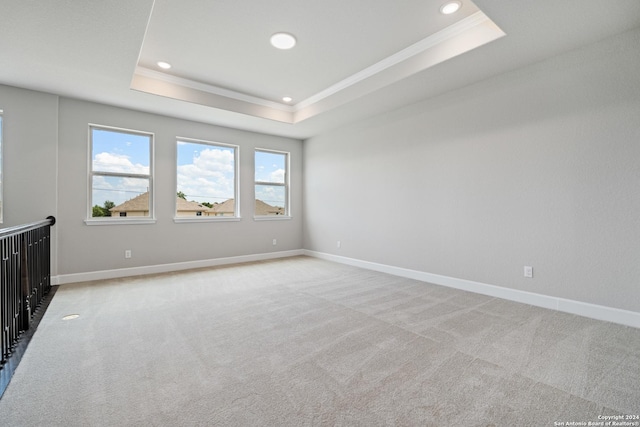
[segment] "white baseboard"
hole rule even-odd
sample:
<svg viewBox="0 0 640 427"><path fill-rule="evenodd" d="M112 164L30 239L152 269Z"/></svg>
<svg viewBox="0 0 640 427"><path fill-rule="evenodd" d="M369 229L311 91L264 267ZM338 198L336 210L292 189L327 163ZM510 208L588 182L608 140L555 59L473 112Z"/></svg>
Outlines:
<svg viewBox="0 0 640 427"><path fill-rule="evenodd" d="M380 272L408 278L443 286L495 297L577 315L633 327L640 328L640 313L631 311L539 294L482 283L424 272L371 262L324 253L307 250L303 250L304 255Z"/></svg>
<svg viewBox="0 0 640 427"><path fill-rule="evenodd" d="M58 285L98 280L110 279L143 275L154 274L193 269L266 260L303 255L303 250L292 250L290 251L285 251L230 257L156 265L107 270L52 276L51 281L52 285Z"/></svg>

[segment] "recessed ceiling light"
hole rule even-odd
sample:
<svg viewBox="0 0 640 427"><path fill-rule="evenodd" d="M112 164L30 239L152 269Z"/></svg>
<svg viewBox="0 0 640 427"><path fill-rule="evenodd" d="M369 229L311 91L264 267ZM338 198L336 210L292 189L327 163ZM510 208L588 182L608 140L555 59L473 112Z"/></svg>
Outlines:
<svg viewBox="0 0 640 427"><path fill-rule="evenodd" d="M62 320L73 320L78 318L80 316L77 314L71 314L63 317Z"/></svg>
<svg viewBox="0 0 640 427"><path fill-rule="evenodd" d="M458 11L462 5L463 4L459 1L449 1L441 6L440 11L441 13L446 15L451 14L452 14Z"/></svg>
<svg viewBox="0 0 640 427"><path fill-rule="evenodd" d="M283 101L287 103L291 102L294 99L290 98L292 97L286 96L282 98Z"/></svg>
<svg viewBox="0 0 640 427"><path fill-rule="evenodd" d="M271 36L270 41L273 46L279 49L284 49L282 50L290 49L294 47L296 43L296 39L293 35L286 33L276 33Z"/></svg>
<svg viewBox="0 0 640 427"><path fill-rule="evenodd" d="M162 68L163 69L169 69L171 68L171 64L168 63L163 61L158 61L157 63L158 67Z"/></svg>

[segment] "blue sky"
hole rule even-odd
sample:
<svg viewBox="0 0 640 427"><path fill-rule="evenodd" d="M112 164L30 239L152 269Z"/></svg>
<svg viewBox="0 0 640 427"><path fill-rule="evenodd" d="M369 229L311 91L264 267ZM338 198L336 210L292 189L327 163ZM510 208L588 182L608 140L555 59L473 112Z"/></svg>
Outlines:
<svg viewBox="0 0 640 427"><path fill-rule="evenodd" d="M200 202L221 203L234 196L235 155L232 147L188 141L179 141L177 145L177 192L182 191L188 200ZM146 135L129 134L100 129L92 129L92 153L93 167L95 172L110 172L132 174L149 174L150 137ZM92 205L103 205L105 200L113 201L117 205L147 191L149 184L148 179L98 176L94 176L92 185L93 191ZM275 182L284 182L286 154L257 151L255 155L255 177L256 181ZM284 206L285 202L284 187L259 185L255 189L256 197L274 206Z"/></svg>
<svg viewBox="0 0 640 427"><path fill-rule="evenodd" d="M276 182L284 183L284 175L286 156L280 153L275 153L260 151L256 151L255 156L255 166L256 164L255 177L255 181Z"/></svg>
<svg viewBox="0 0 640 427"><path fill-rule="evenodd" d="M280 153L276 153L260 151L256 151L255 156L255 181L285 183L286 155ZM255 198L263 201L273 206L285 207L285 189L281 186L255 185Z"/></svg>
<svg viewBox="0 0 640 427"><path fill-rule="evenodd" d="M150 135L129 134L100 129L92 129L92 162L94 171L103 172L109 172L146 175L150 170L149 158L150 148ZM105 201L109 200L118 205L147 191L149 186L149 180L144 178L94 176L92 184L92 205L103 206Z"/></svg>
<svg viewBox="0 0 640 427"><path fill-rule="evenodd" d="M92 154L94 171L100 171L149 174L149 168L150 136L144 135L128 134L103 130L94 128L93 133L93 152Z"/></svg>
<svg viewBox="0 0 640 427"><path fill-rule="evenodd" d="M184 141L179 141L177 148L177 191L183 192L186 196L187 200L200 202L221 203L234 197L235 184L234 180L235 168L234 148L229 147Z"/></svg>

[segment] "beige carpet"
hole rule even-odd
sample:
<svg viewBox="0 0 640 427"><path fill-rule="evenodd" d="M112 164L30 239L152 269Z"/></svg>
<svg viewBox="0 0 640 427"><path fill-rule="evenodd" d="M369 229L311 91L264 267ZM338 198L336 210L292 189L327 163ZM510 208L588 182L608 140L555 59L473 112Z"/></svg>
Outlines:
<svg viewBox="0 0 640 427"><path fill-rule="evenodd" d="M162 275L62 286L56 294L0 404L0 424L10 426L551 426L557 423L598 421L599 416L640 414L640 330L551 311L305 257ZM80 314L76 320L61 320L67 314Z"/></svg>

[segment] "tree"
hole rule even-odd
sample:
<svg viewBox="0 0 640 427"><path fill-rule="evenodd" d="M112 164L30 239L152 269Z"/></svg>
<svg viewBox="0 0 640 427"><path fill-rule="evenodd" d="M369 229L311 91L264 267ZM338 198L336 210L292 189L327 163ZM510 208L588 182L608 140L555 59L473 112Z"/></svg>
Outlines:
<svg viewBox="0 0 640 427"><path fill-rule="evenodd" d="M111 201L107 200L106 202L105 200L103 207L102 207L98 205L93 206L92 211L92 217L102 217L111 216L111 214L110 209L114 207L115 207L115 203Z"/></svg>
<svg viewBox="0 0 640 427"><path fill-rule="evenodd" d="M182 191L178 191L177 193L177 197L182 199L186 200L186 196Z"/></svg>
<svg viewBox="0 0 640 427"><path fill-rule="evenodd" d="M92 217L101 217L105 216L104 213L103 208L98 205L94 205L92 209Z"/></svg>
<svg viewBox="0 0 640 427"><path fill-rule="evenodd" d="M213 206L213 204L209 202L203 202L201 203L204 207L205 206L209 208L212 208Z"/></svg>

